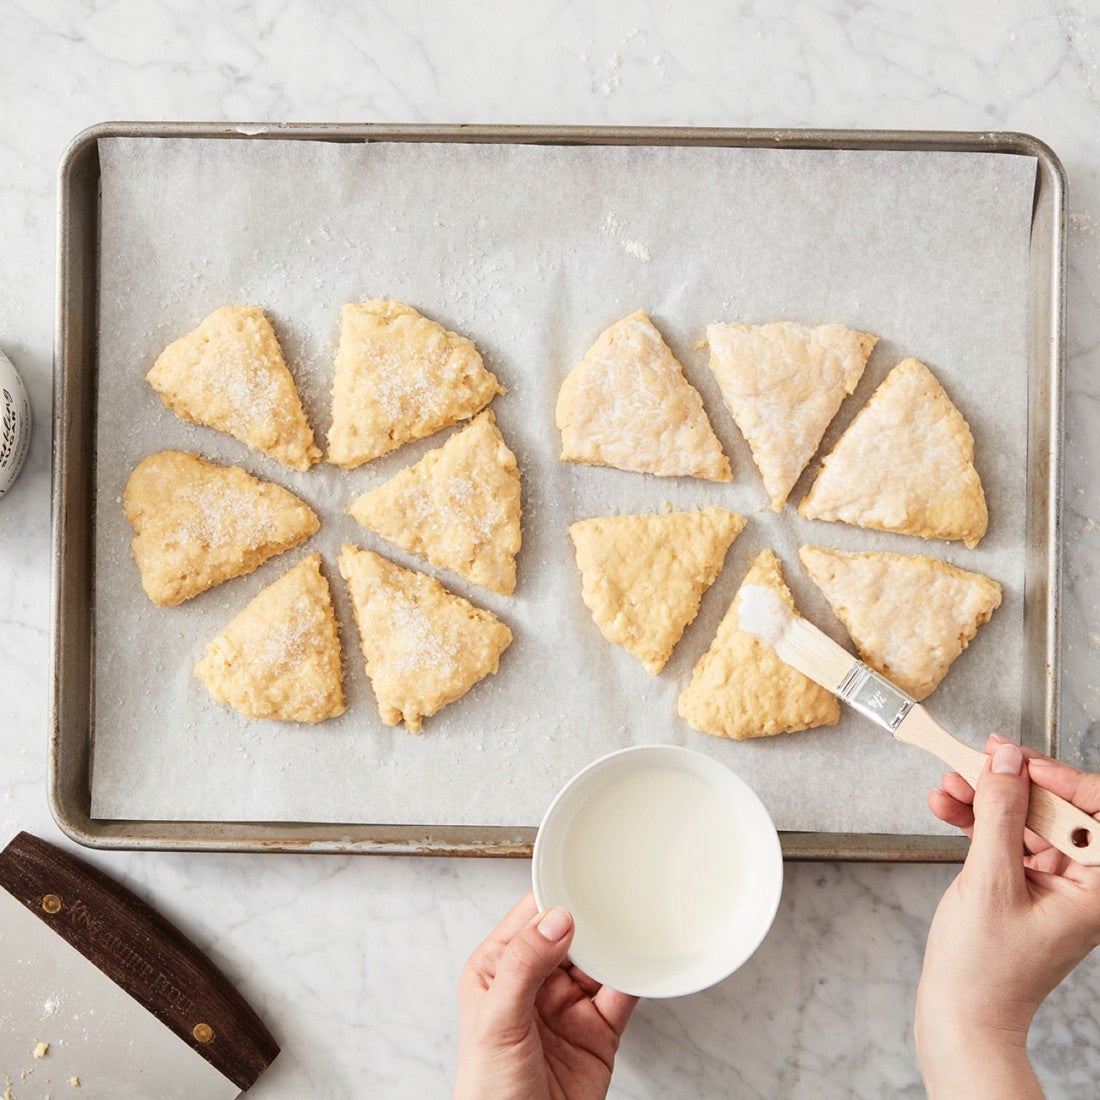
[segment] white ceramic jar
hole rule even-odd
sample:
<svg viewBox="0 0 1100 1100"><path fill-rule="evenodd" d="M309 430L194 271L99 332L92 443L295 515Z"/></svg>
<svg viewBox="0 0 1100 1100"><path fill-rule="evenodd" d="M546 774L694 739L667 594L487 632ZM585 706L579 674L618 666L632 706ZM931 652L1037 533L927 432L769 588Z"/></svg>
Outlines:
<svg viewBox="0 0 1100 1100"><path fill-rule="evenodd" d="M8 358L0 351L0 497L4 496L19 475L29 452L31 432L31 407L26 389L21 378Z"/></svg>

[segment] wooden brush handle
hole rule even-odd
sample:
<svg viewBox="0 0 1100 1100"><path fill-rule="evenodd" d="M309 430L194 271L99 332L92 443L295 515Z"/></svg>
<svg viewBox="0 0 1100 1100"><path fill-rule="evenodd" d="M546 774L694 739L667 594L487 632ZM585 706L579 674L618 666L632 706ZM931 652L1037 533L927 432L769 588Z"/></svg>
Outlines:
<svg viewBox="0 0 1100 1100"><path fill-rule="evenodd" d="M1072 859L1085 865L1100 865L1100 822L1084 811L1033 783L1030 792L1027 827ZM937 723L922 706L916 705L911 709L894 734L898 740L922 749L941 760L975 787L987 759L987 755L961 742Z"/></svg>

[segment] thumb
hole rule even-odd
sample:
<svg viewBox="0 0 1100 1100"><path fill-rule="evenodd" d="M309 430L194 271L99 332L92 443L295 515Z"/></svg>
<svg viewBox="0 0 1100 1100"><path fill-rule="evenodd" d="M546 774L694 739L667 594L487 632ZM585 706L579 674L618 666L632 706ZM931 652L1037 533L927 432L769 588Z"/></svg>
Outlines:
<svg viewBox="0 0 1100 1100"><path fill-rule="evenodd" d="M993 893L1018 897L1025 893L1026 887L1023 865L1024 831L1028 808L1030 784L1020 747L1012 742L998 746L988 760L978 780L973 804L975 820L970 850L966 860L966 871L984 888Z"/></svg>
<svg viewBox="0 0 1100 1100"><path fill-rule="evenodd" d="M570 912L559 907L538 916L511 940L497 965L495 976L486 997L482 1017L491 1034L499 1036L514 1032L525 1032L529 1026L536 997L545 980L564 960L573 936L574 924Z"/></svg>

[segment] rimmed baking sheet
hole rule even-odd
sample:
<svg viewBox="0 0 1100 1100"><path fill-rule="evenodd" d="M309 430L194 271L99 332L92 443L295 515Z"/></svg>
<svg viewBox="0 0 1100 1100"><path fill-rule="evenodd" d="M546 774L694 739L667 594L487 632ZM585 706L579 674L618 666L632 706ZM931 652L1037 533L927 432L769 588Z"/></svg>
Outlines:
<svg viewBox="0 0 1100 1100"><path fill-rule="evenodd" d="M1036 646L1034 591L1049 597L1050 554L1032 544L1036 503L1026 484L1030 456L1054 450L1049 406L1028 409L1037 371L1056 381L1056 363L1035 360L1035 333L1056 289L1058 175L1028 139L970 140L975 156L879 138L903 150L833 147L746 149L734 133L659 132L616 147L623 135L492 132L329 129L218 142L177 135L161 140L153 127L131 138L118 131L96 135L100 233L95 298L98 308L97 445L94 802L70 828L96 843L298 846L370 850L411 839L417 848L521 851L542 808L567 776L598 754L634 742L669 740L716 754L756 786L783 830L828 854L847 836L857 858L932 858L957 849L928 822L922 793L940 769L849 716L839 729L741 745L700 736L675 717L675 699L758 546L775 545L807 614L830 621L793 553L800 542L933 553L1004 581L1007 600L933 700L938 717L968 735L980 700L980 724L1015 731L1021 701L983 686L1030 679ZM231 300L257 301L271 312L316 426L325 427L332 344L340 303L373 294L404 298L474 339L511 392L493 406L525 472L525 542L516 597L494 598L442 573L443 583L500 613L518 634L499 675L430 722L422 739L379 725L333 565L340 541L354 541L416 565L340 515L348 499L445 439L445 434L348 476L328 468L295 476L165 412L141 380L151 356L210 309ZM977 552L770 515L749 458L693 345L709 319L839 319L883 336L859 391L843 408L826 447L896 361L911 353L929 361L972 423L995 522ZM324 552L342 610L351 707L346 718L310 731L247 721L213 706L188 672L204 643L253 593L300 557L293 552L178 609L153 609L138 591L117 495L135 461L158 446L182 446L242 465L298 491L325 512L325 528L309 548ZM639 306L648 307L699 388L736 468L732 487L560 465L551 412L559 380L602 326ZM680 507L719 502L751 519L665 674L655 680L601 639L582 605L564 527L581 515L660 508L666 500ZM1035 255L1039 211L1051 218L1047 254ZM1041 745L1051 747L1054 723L1044 721ZM570 683L568 696L546 692L552 683ZM1054 653L1043 648L1041 683Z"/></svg>

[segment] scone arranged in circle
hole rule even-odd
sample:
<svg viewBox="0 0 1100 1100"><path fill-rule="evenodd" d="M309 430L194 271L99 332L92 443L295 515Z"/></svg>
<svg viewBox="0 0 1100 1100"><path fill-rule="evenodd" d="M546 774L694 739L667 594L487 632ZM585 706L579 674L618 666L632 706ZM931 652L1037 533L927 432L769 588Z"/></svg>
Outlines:
<svg viewBox="0 0 1100 1100"><path fill-rule="evenodd" d="M806 545L798 552L807 570L849 632L862 660L917 700L923 700L940 684L950 667L1002 601L1001 585L981 574L964 570L934 558L878 552L853 553Z"/></svg>
<svg viewBox="0 0 1100 1100"><path fill-rule="evenodd" d="M374 553L345 544L339 562L341 574L347 582L360 635L366 671L373 688L380 717L387 726L403 721L410 732L421 732L422 721L465 694L484 677L497 671L501 654L513 640L510 629L489 612L448 591L429 575L402 568Z"/></svg>
<svg viewBox="0 0 1100 1100"><path fill-rule="evenodd" d="M668 476L690 476L719 481L731 481L731 468L707 417L700 394L684 376L683 369L646 313L640 310L604 330L563 382L556 404L556 422L562 436L562 460Z"/></svg>
<svg viewBox="0 0 1100 1100"><path fill-rule="evenodd" d="M987 531L988 514L983 488L974 464L974 441L968 425L932 373L922 362L911 358L900 362L881 384L835 446L798 510L804 518L846 522L857 526L933 539L960 540L969 548L975 547Z"/></svg>
<svg viewBox="0 0 1100 1100"><path fill-rule="evenodd" d="M711 646L695 666L689 686L679 695L679 714L697 731L738 740L798 731L824 725L835 725L841 717L837 697L780 660L772 648L739 628L741 592L740 588L719 626ZM783 578L780 562L771 550L761 551L741 585L761 585L773 588L790 608L796 607Z"/></svg>
<svg viewBox="0 0 1100 1100"><path fill-rule="evenodd" d="M780 511L803 470L812 458L845 397L855 391L878 337L834 324L812 325L783 322L757 325L733 323L708 325L706 332L710 353L710 366L729 410L749 446L775 511Z"/></svg>
<svg viewBox="0 0 1100 1100"><path fill-rule="evenodd" d="M321 554L314 553L264 589L206 646L206 654L194 668L194 675L203 682L214 701L228 704L248 717L317 723L345 712L340 644L329 585L321 570Z"/></svg>
<svg viewBox="0 0 1100 1100"><path fill-rule="evenodd" d="M516 557L521 545L520 477L516 460L496 425L493 412L489 409L453 435L442 447L428 452L421 460L354 501L348 511L360 524L443 569L450 569L474 583L504 595L513 594L516 584Z"/></svg>
<svg viewBox="0 0 1100 1100"><path fill-rule="evenodd" d="M569 528L582 578L582 596L603 636L639 659L650 674L660 673L687 626L696 618L702 595L720 573L729 547L745 525L744 517L720 508L710 506L699 511L596 517L573 523Z"/></svg>
<svg viewBox="0 0 1100 1100"><path fill-rule="evenodd" d="M292 376L286 366L273 329L261 309L249 306L228 306L214 311L193 331L170 344L158 358L146 377L166 406L182 419L209 426L235 437L249 447L301 472L307 470L321 458Z"/></svg>
<svg viewBox="0 0 1100 1100"><path fill-rule="evenodd" d="M279 486L257 479L241 468L220 466L188 452L166 451L148 456L135 468L127 482L123 500L126 516L136 532L131 546L144 590L155 605L174 606L224 581L252 572L268 559L306 540L321 527L316 514L296 496Z"/></svg>
<svg viewBox="0 0 1100 1100"><path fill-rule="evenodd" d="M396 301L377 299L344 305L333 387L332 424L328 436L328 462L351 470L408 442L425 437L476 414L504 389L486 366L472 342L425 317L409 305Z"/></svg>

